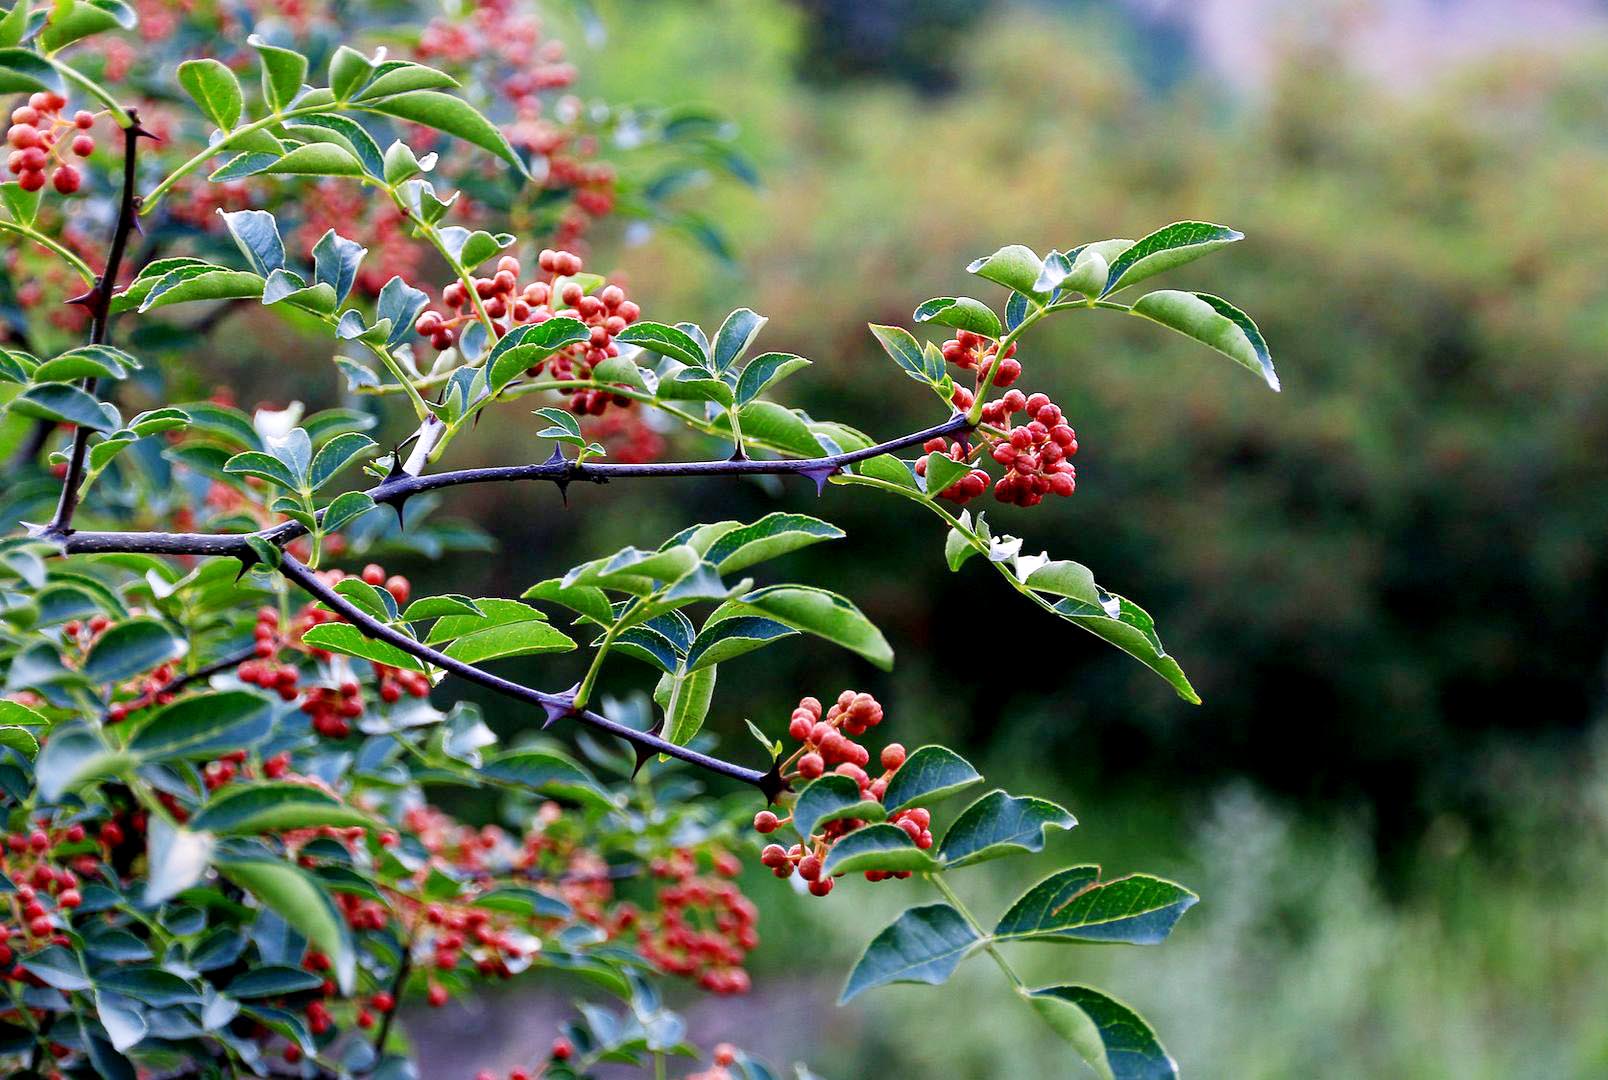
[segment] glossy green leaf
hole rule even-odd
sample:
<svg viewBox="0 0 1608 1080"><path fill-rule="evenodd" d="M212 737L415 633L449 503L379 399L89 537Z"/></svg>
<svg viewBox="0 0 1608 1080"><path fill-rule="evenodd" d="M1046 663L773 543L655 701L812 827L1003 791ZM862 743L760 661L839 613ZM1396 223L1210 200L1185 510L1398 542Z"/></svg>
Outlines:
<svg viewBox="0 0 1608 1080"><path fill-rule="evenodd" d="M914 321L921 323L932 323L970 331L994 339L1001 337L1002 329L997 315L983 303L970 297L938 297L925 302L916 309L913 315Z"/></svg>
<svg viewBox="0 0 1608 1080"><path fill-rule="evenodd" d="M188 824L191 829L222 835L263 833L323 826L345 827L374 825L372 819L322 789L299 783L264 781L246 784L233 784L210 799Z"/></svg>
<svg viewBox="0 0 1608 1080"><path fill-rule="evenodd" d="M590 773L564 755L545 750L523 749L503 752L487 759L480 770L481 775L489 779L521 786L535 791L583 801L593 805L612 806L607 795Z"/></svg>
<svg viewBox="0 0 1608 1080"><path fill-rule="evenodd" d="M613 611L606 593L600 588L589 586L565 586L557 579L551 579L534 585L522 594L522 599L542 601L557 604L577 613L599 624L613 623Z"/></svg>
<svg viewBox="0 0 1608 1080"><path fill-rule="evenodd" d="M711 357L713 370L722 373L732 369L742 357L768 321L766 317L761 316L747 308L739 308L730 314L718 331L712 346Z"/></svg>
<svg viewBox="0 0 1608 1080"><path fill-rule="evenodd" d="M1110 264L1108 281L1101 295L1106 295L1155 275L1192 261L1243 238L1243 234L1223 226L1197 221L1184 221L1168 225L1136 241Z"/></svg>
<svg viewBox="0 0 1608 1080"><path fill-rule="evenodd" d="M704 557L715 566L721 574L729 574L824 540L842 539L846 534L836 526L805 514L775 512L751 523L724 533L704 552Z"/></svg>
<svg viewBox="0 0 1608 1080"><path fill-rule="evenodd" d="M119 425L119 420L115 409L75 386L63 383L49 383L31 387L21 395L11 400L7 408L11 413L56 423L71 424L102 432L115 430Z"/></svg>
<svg viewBox="0 0 1608 1080"><path fill-rule="evenodd" d="M1224 300L1209 294L1164 290L1147 294L1134 303L1133 312L1203 343L1260 376L1273 390L1278 391L1280 386L1265 340L1249 316Z"/></svg>
<svg viewBox="0 0 1608 1080"><path fill-rule="evenodd" d="M292 492L300 489L300 479L282 461L270 454L257 451L246 451L229 458L224 464L224 471L234 475L257 477Z"/></svg>
<svg viewBox="0 0 1608 1080"><path fill-rule="evenodd" d="M375 508L376 504L367 493L359 491L350 491L337 496L327 507L321 520L321 527L325 532L333 531L363 514Z"/></svg>
<svg viewBox="0 0 1608 1080"><path fill-rule="evenodd" d="M516 656L569 651L577 647L574 640L544 620L529 620L521 622L504 624L465 634L454 641L443 650L446 655L466 663L477 663L487 660Z"/></svg>
<svg viewBox="0 0 1608 1080"><path fill-rule="evenodd" d="M676 327L649 321L638 321L628 326L615 337L615 341L622 344L635 345L649 352L668 357L691 367L709 369L712 363L699 343L686 332Z"/></svg>
<svg viewBox="0 0 1608 1080"><path fill-rule="evenodd" d="M55 728L46 739L35 762L35 781L39 797L52 803L68 792L89 781L115 774L130 766L133 760L127 753L108 747L96 733L81 724Z"/></svg>
<svg viewBox="0 0 1608 1080"><path fill-rule="evenodd" d="M902 828L887 822L856 830L834 843L824 863L823 873L830 875L873 871L888 872L930 872L941 868L939 861L927 850L920 848Z"/></svg>
<svg viewBox="0 0 1608 1080"><path fill-rule="evenodd" d="M668 741L677 745L687 745L701 730L711 705L717 677L717 668L711 665L694 671L664 675L654 691L654 698L665 714L664 736Z"/></svg>
<svg viewBox="0 0 1608 1080"><path fill-rule="evenodd" d="M1133 656L1167 680L1181 698L1195 704L1200 704L1200 698L1175 660L1166 653L1155 631L1153 619L1142 608L1123 597L1103 592L1101 603L1095 604L1069 597L1055 602L1051 610L1064 619L1098 636Z"/></svg>
<svg viewBox="0 0 1608 1080"><path fill-rule="evenodd" d="M890 780L883 799L884 805L890 813L921 801L944 797L980 781L982 776L964 759L947 748L939 745L926 745L909 754L905 762Z"/></svg>
<svg viewBox="0 0 1608 1080"><path fill-rule="evenodd" d="M226 131L234 128L240 119L244 104L244 96L238 80L232 71L219 61L208 58L186 60L178 65L177 78L180 85L192 98L205 116L217 127Z"/></svg>
<svg viewBox="0 0 1608 1080"><path fill-rule="evenodd" d="M839 1001L843 1005L868 989L893 983L904 982L938 985L946 981L964 958L981 940L968 921L947 903L936 903L908 909L871 941L851 971Z"/></svg>
<svg viewBox="0 0 1608 1080"><path fill-rule="evenodd" d="M142 617L119 623L107 629L91 648L82 668L83 674L93 682L103 685L119 683L151 670L168 661L180 658L188 652L188 644L156 619Z"/></svg>
<svg viewBox="0 0 1608 1080"><path fill-rule="evenodd" d="M940 353L934 362L915 337L902 327L870 324L870 330L888 356L912 379L929 384L937 383L945 376L945 366Z"/></svg>
<svg viewBox="0 0 1608 1080"><path fill-rule="evenodd" d="M311 874L290 862L261 859L232 859L220 864L219 869L224 875L249 892L303 935L332 961L338 984L343 994L352 994L355 982L355 954L344 918L337 911L328 893Z"/></svg>
<svg viewBox="0 0 1608 1080"><path fill-rule="evenodd" d="M742 369L734 393L736 405L745 405L756 399L768 388L811 364L806 358L792 354L771 352L760 355L747 362Z"/></svg>
<svg viewBox="0 0 1608 1080"><path fill-rule="evenodd" d="M1178 1067L1159 1042L1153 1030L1133 1009L1108 995L1087 986L1063 985L1029 991L1028 998L1037 1013L1059 1034L1068 1041L1103 1080L1178 1080Z"/></svg>
<svg viewBox="0 0 1608 1080"><path fill-rule="evenodd" d="M310 487L315 490L319 488L361 456L373 450L377 445L373 440L359 433L348 431L336 436L318 450L311 463L309 475Z"/></svg>
<svg viewBox="0 0 1608 1080"><path fill-rule="evenodd" d="M1073 816L1061 807L1046 800L1030 797L1013 797L1000 789L987 794L967 808L948 829L938 847L938 856L950 867L962 866L1016 853L1042 851L1050 828L1071 829L1077 824Z"/></svg>
<svg viewBox="0 0 1608 1080"><path fill-rule="evenodd" d="M495 395L529 368L553 353L587 339L590 332L588 327L577 319L564 316L515 328L501 338L486 360L488 388Z"/></svg>
<svg viewBox="0 0 1608 1080"><path fill-rule="evenodd" d="M417 123L439 130L487 150L506 161L523 173L526 167L496 125L488 120L466 101L451 95L434 90L419 90L361 103L363 108Z"/></svg>
<svg viewBox="0 0 1608 1080"><path fill-rule="evenodd" d="M271 108L279 109L295 97L306 79L308 64L307 58L292 50L269 45L258 35L253 34L246 40L258 53L262 71L262 83L264 96Z"/></svg>
<svg viewBox="0 0 1608 1080"><path fill-rule="evenodd" d="M361 176L364 172L362 164L350 151L333 142L315 142L302 145L290 151L263 171L268 174L277 175L325 176Z"/></svg>
<svg viewBox="0 0 1608 1080"><path fill-rule="evenodd" d="M272 728L274 704L266 697L243 689L189 695L162 707L141 724L130 740L128 748L142 759L151 760L214 758L225 752L250 747L267 735Z"/></svg>
<svg viewBox="0 0 1608 1080"><path fill-rule="evenodd" d="M253 272L264 279L275 270L285 267L285 250L275 217L270 212L263 210L220 211L218 215L237 246L246 257Z"/></svg>
<svg viewBox="0 0 1608 1080"><path fill-rule="evenodd" d="M1165 939L1180 917L1199 900L1194 893L1175 883L1147 875L1133 875L1101 882L1098 866L1077 866L1057 872L1032 887L1003 915L993 934L997 940L1026 940L1072 942L1114 942L1134 944L1157 944Z"/></svg>
<svg viewBox="0 0 1608 1080"><path fill-rule="evenodd" d="M752 616L739 616L704 625L686 655L687 669L691 671L718 664L763 647L776 641L796 635L797 631L783 624L767 618Z"/></svg>
<svg viewBox="0 0 1608 1080"><path fill-rule="evenodd" d="M1001 248L991 255L977 259L967 266L967 272L1002 285L1024 295L1035 296L1038 292L1037 282L1044 267L1043 260L1029 248L1022 245L1009 245Z"/></svg>
<svg viewBox="0 0 1608 1080"><path fill-rule="evenodd" d="M226 987L228 995L241 1001L267 997L277 997L316 989L322 985L322 979L319 975L301 968L279 965L264 965L252 967L236 976Z"/></svg>
<svg viewBox="0 0 1608 1080"><path fill-rule="evenodd" d="M893 651L880 631L846 598L826 590L800 585L776 585L750 592L722 606L718 614L758 614L823 638L860 655L885 670L892 667Z"/></svg>
<svg viewBox="0 0 1608 1080"><path fill-rule="evenodd" d="M166 902L199 882L205 874L215 848L215 841L211 835L171 824L159 817L152 817L148 829L147 867L143 898L147 904L158 904Z"/></svg>
<svg viewBox="0 0 1608 1080"><path fill-rule="evenodd" d="M302 638L307 645L368 660L373 662L418 672L426 671L422 662L393 645L367 636L357 626L346 623L325 623L310 628Z"/></svg>
<svg viewBox="0 0 1608 1080"><path fill-rule="evenodd" d="M881 803L862 793L858 783L851 777L835 774L826 774L808 783L799 794L793 806L793 824L802 839L807 839L819 831L821 825L834 820L856 819L868 822L880 822L886 814Z"/></svg>

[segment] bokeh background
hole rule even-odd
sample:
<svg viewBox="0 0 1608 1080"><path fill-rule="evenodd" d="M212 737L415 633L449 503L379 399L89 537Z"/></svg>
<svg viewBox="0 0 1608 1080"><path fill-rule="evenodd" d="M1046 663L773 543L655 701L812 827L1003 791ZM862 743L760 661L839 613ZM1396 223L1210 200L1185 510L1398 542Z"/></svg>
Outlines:
<svg viewBox="0 0 1608 1080"><path fill-rule="evenodd" d="M740 304L772 317L763 344L816 360L787 390L793 403L885 436L933 422L930 405L877 351L865 322L906 322L916 301L968 288L965 262L1010 241L1045 250L1196 217L1241 228L1249 239L1168 279L1229 297L1260 321L1284 381L1281 396L1182 339L1124 320L1072 316L1048 323L1025 348L1026 384L1060 400L1080 434L1078 494L1029 511L993 510L996 527L1093 568L1102 583L1145 604L1206 702L1193 708L1128 658L1008 597L984 567L947 572L937 523L912 507L830 488L820 508L850 534L777 567L852 595L887 632L901 661L885 675L821 644L725 667L710 728L738 747L744 718L778 730L798 696L868 688L888 705L895 737L963 746L993 782L1057 798L1082 821L1033 867L978 868L957 884L978 909L997 914L1029 875L1080 860L1175 877L1204 897L1163 949L1022 951L1032 979L1097 982L1140 1007L1192 1077L1604 1077L1608 1069L1608 381L1608 6L1599 0L993 0L600 0L603 43L554 15L592 94L611 100L708 103L738 122L760 185L712 184L699 198L729 247L723 260L681 234L605 236L593 257L625 275L650 317L716 323ZM848 888L819 903L756 877L764 935L749 999L688 1005L701 1039L732 1037L778 1061L804 1059L825 1076L1080 1076L1078 1063L977 963L941 991L893 987L836 1010L841 975L876 926L919 897L917 885ZM620 485L597 491L455 491L447 510L476 520L502 543L491 559L402 569L456 592L507 593L600 551L655 542L689 522L816 506L802 486ZM560 1009L537 986L515 986L496 998L409 1020L429 1077L509 1064ZM267 343L217 360L242 383L271 370L283 396L330 402L328 352L287 368ZM529 425L484 423L459 462L520 460L538 448ZM486 701L500 725L525 722Z"/></svg>

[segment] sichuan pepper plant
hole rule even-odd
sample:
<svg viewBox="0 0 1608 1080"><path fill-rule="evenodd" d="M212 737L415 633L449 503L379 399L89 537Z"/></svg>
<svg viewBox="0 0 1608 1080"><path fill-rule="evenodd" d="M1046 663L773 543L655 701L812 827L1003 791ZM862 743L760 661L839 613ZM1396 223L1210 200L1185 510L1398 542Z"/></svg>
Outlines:
<svg viewBox="0 0 1608 1080"><path fill-rule="evenodd" d="M576 1020L534 1044L514 1077L588 1076L595 1065L699 1055L661 991L678 979L719 995L747 991L758 909L736 882L746 862L821 898L867 888L909 890L913 907L876 933L846 978L843 1001L893 982L942 983L968 956L987 954L1012 992L1103 1077L1171 1077L1177 1070L1148 1025L1124 1003L1078 982L1028 987L1007 957L1019 945L1161 941L1197 898L1180 884L1083 865L1038 870L999 919L983 921L953 891L951 875L993 858L1031 858L1075 819L1052 800L991 789L958 809L946 800L983 782L961 752L923 742L919 721L857 689L805 686L790 716L763 717L723 755L709 730L720 668L764 648L840 646L885 669L894 650L851 600L819 586L774 579L767 562L844 533L823 518L783 510L749 521L690 523L652 548L625 547L529 584L516 598L421 594L381 562L390 553L473 553L485 539L472 528L427 517L451 487L492 483L553 508L570 485L771 476L831 487L896 497L938 519L933 541L956 572L986 567L1028 604L1119 647L1197 701L1142 608L991 524L975 503L990 493L1006 514L1075 493L1073 418L1038 391L1028 333L1045 318L1095 311L1132 315L1193 338L1277 386L1266 345L1248 316L1212 294L1130 288L1241 238L1201 221L1039 254L1012 244L968 268L1001 302L941 296L915 308L913 326L870 330L934 408L925 429L877 436L779 404L776 387L810 362L755 346L766 319L740 308L713 331L663 318L587 262L568 226L535 218L564 145L529 136L551 72L497 91L516 115L488 117L485 69L529 74L530 54L501 52L516 5L486 4L463 22L433 21L412 42L417 61L330 43L327 27L297 26L325 62L238 26L198 27L166 6L169 33L142 31L118 0L66 0L0 17L0 88L14 94L3 221L14 289L64 275L82 282L41 330L16 320L0 360L6 414L24 458L7 482L6 515L30 523L0 544L0 789L7 829L0 869L0 1056L14 1072L56 1075L410 1076L401 1001L439 1006L493 981L539 971L577 993ZM316 412L165 398L168 369L205 366L217 314L263 308L331 343L330 408ZM503 467L451 468L485 410L526 420L551 455ZM530 687L493 671L505 659L575 652L578 677ZM504 746L474 707L447 697L457 681L499 696L522 732ZM695 1067L704 1078L773 1075L739 1049L722 1045ZM494 820L459 822L438 806L441 788L492 795ZM608 696L609 677L633 664L658 677L652 697ZM670 428L711 453L663 460ZM126 42L190 53L171 71ZM184 95L193 112L156 130L151 117ZM383 239L347 233L389 220Z"/></svg>

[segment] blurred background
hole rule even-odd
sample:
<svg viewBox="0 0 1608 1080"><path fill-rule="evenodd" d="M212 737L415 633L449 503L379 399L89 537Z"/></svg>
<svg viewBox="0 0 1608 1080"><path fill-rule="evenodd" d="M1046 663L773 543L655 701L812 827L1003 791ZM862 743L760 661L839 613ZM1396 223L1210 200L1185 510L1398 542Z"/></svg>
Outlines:
<svg viewBox="0 0 1608 1080"><path fill-rule="evenodd" d="M592 264L617 269L651 318L715 324L736 305L771 316L762 344L815 360L784 397L884 437L935 421L930 404L878 353L865 322L907 323L916 301L968 288L967 261L1012 241L1043 251L1192 218L1231 224L1249 239L1164 283L1223 294L1259 320L1283 379L1283 394L1157 328L1097 317L1050 321L1024 348L1025 388L1045 390L1064 406L1082 442L1076 496L989 517L1146 606L1206 703L1189 707L1141 665L1009 597L983 566L947 572L937 522L906 505L830 488L818 508L850 533L776 567L853 596L889 634L900 662L888 675L819 644L724 667L710 729L738 747L744 718L778 731L798 696L867 688L888 706L891 738L963 747L993 783L1058 799L1082 821L1033 866L980 867L958 882L969 903L992 916L1034 875L1078 860L1175 877L1204 897L1164 949L1022 951L1030 979L1097 982L1141 1008L1191 1077L1591 1077L1608 1075L1608 545L1608 5L1598 0L1060 0L600 0L606 43L561 25L589 95L716 106L738 123L761 184L711 186L702 206L730 247L724 261L678 236L624 230L599 242ZM730 1037L777 1060L805 1059L824 1076L1076 1076L1081 1066L993 983L993 968L966 965L947 989L891 988L834 1009L841 976L866 939L920 889L858 886L819 903L757 878L764 938L749 999L689 1004L702 1039ZM402 568L437 588L502 595L622 543L651 544L690 522L818 506L803 486L619 485L597 490L455 491L446 511L476 520L502 544L490 560ZM536 987L410 1024L430 1077L511 1063L548 1006ZM486 423L456 462L523 460L536 450L533 427ZM312 404L336 395L324 357L309 355L295 391ZM637 672L613 664L610 681L629 689ZM244 376L268 355L227 358Z"/></svg>

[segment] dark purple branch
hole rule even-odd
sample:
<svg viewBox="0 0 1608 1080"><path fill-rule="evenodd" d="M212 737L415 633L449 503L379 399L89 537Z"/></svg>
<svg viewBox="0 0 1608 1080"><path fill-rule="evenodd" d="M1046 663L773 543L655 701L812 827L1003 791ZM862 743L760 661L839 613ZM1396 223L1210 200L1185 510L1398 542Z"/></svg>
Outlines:
<svg viewBox="0 0 1608 1080"><path fill-rule="evenodd" d="M636 464L603 463L577 463L560 459L536 464L458 470L420 476L402 475L366 490L376 503L399 503L424 491L476 483L544 480L561 484L579 482L607 483L610 479L742 475L802 475L824 479L848 465L925 443L929 439L970 430L965 416L958 413L942 423L914 433L858 450L815 458L771 460L748 459ZM65 550L68 554L130 552L153 554L231 556L255 559L245 534L229 534L79 531L66 538ZM306 527L293 520L253 535L280 547L306 534Z"/></svg>
<svg viewBox="0 0 1608 1080"><path fill-rule="evenodd" d="M771 785L768 774L730 763L670 742L652 734L622 725L594 712L575 708L571 696L539 691L511 681L455 659L417 641L362 611L320 580L309 568L289 554L283 556L278 572L359 628L365 635L387 643L420 660L503 695L539 707L550 721L567 716L651 753L661 753L766 791Z"/></svg>
<svg viewBox="0 0 1608 1080"><path fill-rule="evenodd" d="M86 298L91 314L90 344L103 344L107 338L111 304L130 234L136 224L140 197L135 193L137 140L147 133L140 126L136 112L129 109L130 125L122 130L124 145L122 188L117 217L104 270ZM91 429L80 424L76 429L57 509L46 532L60 539L71 532L71 523L77 507ZM93 396L97 380L91 376L84 381L83 390Z"/></svg>

